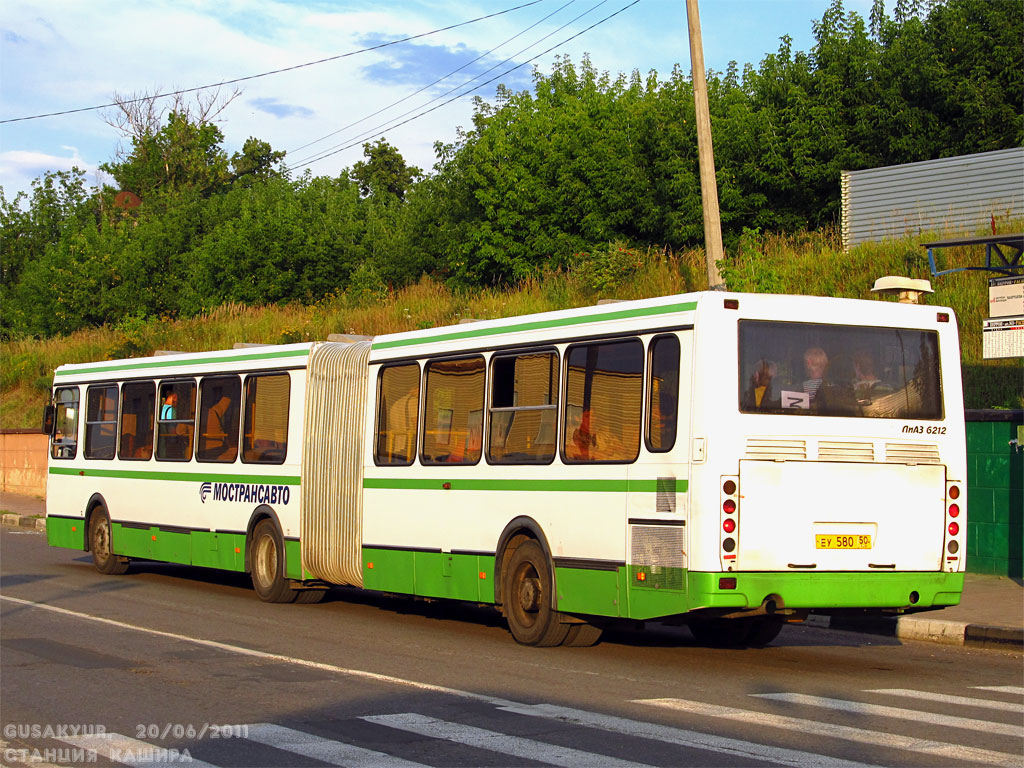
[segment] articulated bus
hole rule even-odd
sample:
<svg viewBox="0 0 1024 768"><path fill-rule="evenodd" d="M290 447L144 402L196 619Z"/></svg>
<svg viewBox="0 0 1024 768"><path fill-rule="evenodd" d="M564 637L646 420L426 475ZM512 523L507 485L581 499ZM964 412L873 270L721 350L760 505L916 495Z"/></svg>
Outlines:
<svg viewBox="0 0 1024 768"><path fill-rule="evenodd" d="M307 343L68 365L57 368L47 420L51 436L46 530L51 545L89 551L101 573L124 573L134 558L248 572L258 597L271 602L317 602L331 585L497 606L517 641L526 645L589 645L616 620L686 623L701 643L761 646L773 640L785 622L802 620L812 611L917 611L957 604L962 590L966 528L966 455L957 322L950 308L829 298L711 292L672 296L386 335L349 343Z"/></svg>

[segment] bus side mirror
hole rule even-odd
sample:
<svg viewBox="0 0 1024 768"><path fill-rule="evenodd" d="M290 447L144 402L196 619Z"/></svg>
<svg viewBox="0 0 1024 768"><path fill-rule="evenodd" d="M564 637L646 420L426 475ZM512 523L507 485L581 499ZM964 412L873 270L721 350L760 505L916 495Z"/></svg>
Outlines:
<svg viewBox="0 0 1024 768"><path fill-rule="evenodd" d="M44 409L42 427L42 432L52 437L54 431L56 408L52 405L47 405Z"/></svg>

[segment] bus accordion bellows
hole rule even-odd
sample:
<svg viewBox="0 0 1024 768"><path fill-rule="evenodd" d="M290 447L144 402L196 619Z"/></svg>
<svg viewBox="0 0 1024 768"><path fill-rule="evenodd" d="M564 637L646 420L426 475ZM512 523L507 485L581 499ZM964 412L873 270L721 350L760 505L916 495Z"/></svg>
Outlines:
<svg viewBox="0 0 1024 768"><path fill-rule="evenodd" d="M497 606L520 644L589 645L615 620L684 622L702 643L759 646L772 641L786 621L801 621L812 611L918 611L959 603L963 583L966 530L966 455L957 325L949 308L830 298L705 292L398 333L345 343L315 342L69 365L58 367L46 422L51 435L46 519L49 544L89 551L101 573L123 573L133 557L250 573L258 597L271 602L316 602L332 584Z"/></svg>

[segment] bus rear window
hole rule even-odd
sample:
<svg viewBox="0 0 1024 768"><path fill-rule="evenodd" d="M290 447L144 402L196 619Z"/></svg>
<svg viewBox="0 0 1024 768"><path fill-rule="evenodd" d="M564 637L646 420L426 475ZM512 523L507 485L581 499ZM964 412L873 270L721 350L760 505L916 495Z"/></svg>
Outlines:
<svg viewBox="0 0 1024 768"><path fill-rule="evenodd" d="M917 419L941 419L943 414L940 385L937 332L921 330L745 320L739 322L739 404L741 412L852 417Z"/></svg>

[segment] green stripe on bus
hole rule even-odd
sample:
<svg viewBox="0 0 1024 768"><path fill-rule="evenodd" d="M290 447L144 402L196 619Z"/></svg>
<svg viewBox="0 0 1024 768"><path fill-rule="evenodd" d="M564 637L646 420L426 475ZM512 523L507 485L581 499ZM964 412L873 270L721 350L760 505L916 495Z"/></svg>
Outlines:
<svg viewBox="0 0 1024 768"><path fill-rule="evenodd" d="M375 342L371 348L378 350L421 344L500 335L504 334L586 324L596 322L643 317L695 310L697 302L683 302L667 305L596 313L573 317L547 320L540 320L487 328L475 328L410 339Z"/></svg>
<svg viewBox="0 0 1024 768"><path fill-rule="evenodd" d="M63 467L51 467L48 473L52 475L60 475L170 481L234 483L278 485L300 485L302 479L298 476L254 475L236 474L213 474L190 472L179 472Z"/></svg>
<svg viewBox="0 0 1024 768"><path fill-rule="evenodd" d="M305 357L309 355L309 349L254 353L206 358L196 358L173 355L168 355L165 359L147 362L120 362L110 365L97 365L93 364L78 366L71 366L55 371L55 376L66 376L90 373L99 373L145 369L175 367L230 362L242 362L282 358Z"/></svg>
<svg viewBox="0 0 1024 768"><path fill-rule="evenodd" d="M363 480L363 489L426 490L504 491L565 492L655 492L659 490L657 479L546 479L512 478L491 479L471 478L434 479L420 478L390 478L368 477ZM687 479L676 479L676 492L687 492ZM450 488L442 488L447 483Z"/></svg>

